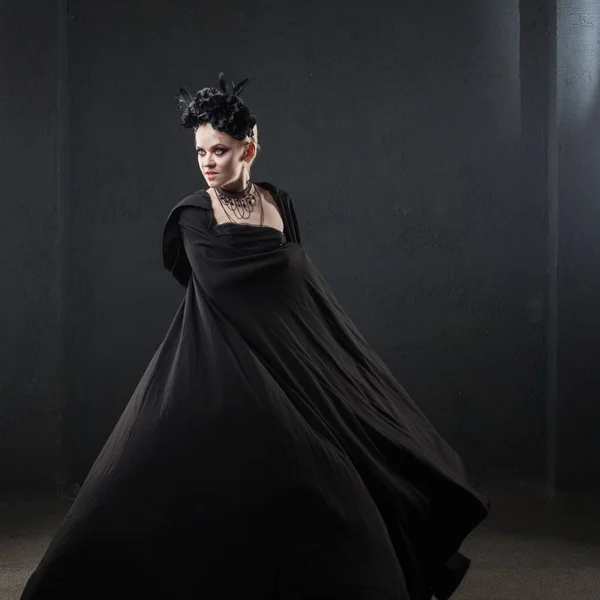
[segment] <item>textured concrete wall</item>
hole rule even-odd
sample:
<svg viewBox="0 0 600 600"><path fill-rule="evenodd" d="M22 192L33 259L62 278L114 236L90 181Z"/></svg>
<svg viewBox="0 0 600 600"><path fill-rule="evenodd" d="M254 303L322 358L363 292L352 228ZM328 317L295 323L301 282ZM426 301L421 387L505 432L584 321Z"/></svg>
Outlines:
<svg viewBox="0 0 600 600"><path fill-rule="evenodd" d="M0 493L10 489L54 489L59 472L60 442L60 405L57 390L58 381L60 328L58 310L58 248L56 152L57 7L51 2L24 3L6 0L0 12L0 124L0 166L3 190L0 208Z"/></svg>
<svg viewBox="0 0 600 600"><path fill-rule="evenodd" d="M600 47L600 4L595 0L566 0L559 2L558 43L559 132L560 138L559 169L560 201L559 223L560 227L559 282L559 350L558 475L560 485L600 482L600 333Z"/></svg>
<svg viewBox="0 0 600 600"><path fill-rule="evenodd" d="M165 216L181 197L202 186L189 133L180 131L172 97L181 83L196 88L215 83L220 69L231 79L256 77L244 96L258 117L262 150L253 176L286 187L295 200L307 248L352 317L446 437L476 469L539 473L542 467L543 411L545 232L543 195L531 196L522 183L530 158L522 153L519 8L516 1L410 2L391 4L382 0L366 3L263 2L256 6L236 0L210 10L194 1L121 3L108 0L101 3L74 1L71 31L72 138L73 272L73 396L68 414L73 473L83 475L115 422L166 329L182 293L161 268L160 237Z"/></svg>
<svg viewBox="0 0 600 600"><path fill-rule="evenodd" d="M447 438L473 466L485 472L541 473L544 455L544 396L546 281L548 81L547 3L477 1L418 3L353 3L229 3L214 11L193 2L94 2L70 1L71 175L71 230L66 236L59 204L67 191L57 174L64 131L58 113L59 14L68 3L4 3L0 16L2 161L5 194L0 206L0 307L0 489L55 488L59 478L62 422L71 475L83 477L114 424L169 323L182 292L161 268L160 237L164 218L175 201L203 184L196 167L190 134L179 130L172 94L182 82L193 88L215 83L219 69L230 78L256 77L245 97L259 118L262 152L253 175L286 187L295 199L308 250L356 322ZM560 485L598 480L600 405L600 331L598 269L600 82L600 7L591 0L559 0L558 41L560 240L558 305L559 381L557 465Z"/></svg>

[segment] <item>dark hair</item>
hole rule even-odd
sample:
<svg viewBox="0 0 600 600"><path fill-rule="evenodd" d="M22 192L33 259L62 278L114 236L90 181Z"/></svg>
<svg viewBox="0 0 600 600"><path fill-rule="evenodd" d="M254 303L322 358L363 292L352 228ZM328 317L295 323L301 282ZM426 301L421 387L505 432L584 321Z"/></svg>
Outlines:
<svg viewBox="0 0 600 600"><path fill-rule="evenodd" d="M217 130L221 131L240 141L253 136L253 128L257 121L254 115L250 111L238 94L251 80L246 79L236 85L232 84L233 88L231 94L228 90L223 73L219 73L220 89L213 87L206 87L200 90L193 96L185 88L180 88L178 95L178 108L181 112L181 124L183 128L191 128L195 130L201 125L209 123Z"/></svg>

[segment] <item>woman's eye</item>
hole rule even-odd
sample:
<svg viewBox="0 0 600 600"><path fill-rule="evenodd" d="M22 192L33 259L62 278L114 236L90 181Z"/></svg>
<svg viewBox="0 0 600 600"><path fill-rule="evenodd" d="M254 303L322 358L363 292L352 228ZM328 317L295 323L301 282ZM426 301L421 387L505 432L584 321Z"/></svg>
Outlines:
<svg viewBox="0 0 600 600"><path fill-rule="evenodd" d="M215 153L219 156L223 155L228 150L219 148L215 150ZM202 156L204 154L204 150L197 150L197 154Z"/></svg>

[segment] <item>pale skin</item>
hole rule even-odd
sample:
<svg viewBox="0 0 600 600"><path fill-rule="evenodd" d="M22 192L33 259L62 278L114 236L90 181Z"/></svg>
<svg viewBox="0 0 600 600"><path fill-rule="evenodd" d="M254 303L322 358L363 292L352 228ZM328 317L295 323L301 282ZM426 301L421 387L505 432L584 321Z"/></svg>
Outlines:
<svg viewBox="0 0 600 600"><path fill-rule="evenodd" d="M214 188L219 187L227 191L240 192L244 190L250 177L250 166L256 154L256 144L252 141L239 141L225 133L215 129L209 124L203 124L195 131L195 144L198 160L198 164L208 186L207 191L211 199L213 214L217 224L231 222L220 203L215 192ZM263 206L264 214L263 225L283 231L283 222L276 204L269 191L259 186L255 186ZM256 226L260 225L261 212L258 203L248 219L238 219L229 210L229 216L236 222L247 225ZM207 171L214 171L218 174L213 178L207 178Z"/></svg>

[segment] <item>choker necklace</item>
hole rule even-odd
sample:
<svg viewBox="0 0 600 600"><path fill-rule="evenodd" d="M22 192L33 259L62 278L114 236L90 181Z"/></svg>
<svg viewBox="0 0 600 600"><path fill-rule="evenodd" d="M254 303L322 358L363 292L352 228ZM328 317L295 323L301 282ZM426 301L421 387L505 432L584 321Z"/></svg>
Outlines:
<svg viewBox="0 0 600 600"><path fill-rule="evenodd" d="M253 183L250 179L245 189L240 192L233 192L220 188L215 188L216 195L225 213L231 222L235 223L229 213L232 212L237 219L244 220L249 219L255 208L257 201L260 205L261 214L260 221L262 227L264 216L263 206L259 194L258 199L252 191Z"/></svg>

